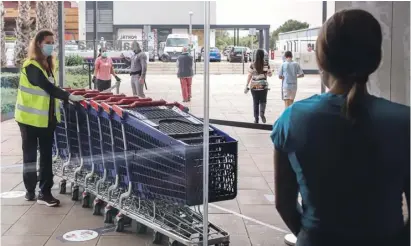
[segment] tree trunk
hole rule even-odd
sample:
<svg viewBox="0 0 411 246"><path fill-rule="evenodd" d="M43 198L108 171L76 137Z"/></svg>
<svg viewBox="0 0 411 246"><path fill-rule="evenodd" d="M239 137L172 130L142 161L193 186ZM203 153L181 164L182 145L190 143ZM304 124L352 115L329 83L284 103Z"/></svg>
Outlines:
<svg viewBox="0 0 411 246"><path fill-rule="evenodd" d="M50 28L53 32L55 36L55 47L57 51L58 49L58 42L59 38L58 33L58 14L57 16L58 10L58 2L56 1L49 1L51 2L47 2L49 6L50 18Z"/></svg>
<svg viewBox="0 0 411 246"><path fill-rule="evenodd" d="M15 53L14 58L14 63L16 67L20 67L23 63L24 59L26 59L27 55L28 48L30 44L31 27L32 21L30 18L30 1L18 1L18 17L16 21L16 30L15 28L16 44L14 49Z"/></svg>
<svg viewBox="0 0 411 246"><path fill-rule="evenodd" d="M0 37L1 41L0 46L1 53L0 57L1 63L0 62L1 67L6 67L7 65L7 59L5 41L5 37L6 37L4 29L4 7L3 2L0 2L1 21L1 30Z"/></svg>
<svg viewBox="0 0 411 246"><path fill-rule="evenodd" d="M51 30L51 14L52 16L49 6L49 2L47 1L36 1L36 32L45 29ZM56 14L54 13L53 13L54 15Z"/></svg>

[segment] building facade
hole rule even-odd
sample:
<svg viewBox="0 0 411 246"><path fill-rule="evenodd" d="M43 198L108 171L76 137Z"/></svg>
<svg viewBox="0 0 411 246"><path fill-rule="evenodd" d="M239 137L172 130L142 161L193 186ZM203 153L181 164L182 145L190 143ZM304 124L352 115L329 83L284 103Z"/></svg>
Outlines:
<svg viewBox="0 0 411 246"><path fill-rule="evenodd" d="M150 33L154 36L155 42L158 47L161 42L165 42L168 34L175 34L188 33L189 29L190 17L189 13L192 12L191 21L194 36L198 36L198 46L204 46L204 2L200 1L103 1L94 2L90 1L81 1L79 4L79 28L80 32L79 37L80 40L94 40L93 19L94 8L97 7L97 40L111 40L115 41L120 40L145 40ZM255 28L259 31L260 47L268 50L269 42L269 25L260 25L256 26L240 25L231 26L229 25L219 26L217 22L216 12L217 4L216 0L210 3L210 24L211 28L210 37L210 45L215 47L215 31L219 29L234 30L238 35L238 30L242 29Z"/></svg>

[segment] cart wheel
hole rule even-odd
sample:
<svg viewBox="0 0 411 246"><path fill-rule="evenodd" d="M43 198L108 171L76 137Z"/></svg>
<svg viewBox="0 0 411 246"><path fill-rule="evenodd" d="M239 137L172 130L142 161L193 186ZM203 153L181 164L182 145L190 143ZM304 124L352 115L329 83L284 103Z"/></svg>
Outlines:
<svg viewBox="0 0 411 246"><path fill-rule="evenodd" d="M162 243L162 239L163 235L160 233L156 231L154 231L153 234L153 239L152 244L160 244Z"/></svg>
<svg viewBox="0 0 411 246"><path fill-rule="evenodd" d="M104 219L104 223L111 224L113 223L113 220L114 208L109 205L107 205L104 209L104 214L103 212Z"/></svg>
<svg viewBox="0 0 411 246"><path fill-rule="evenodd" d="M72 186L72 198L70 198L74 201L78 201L79 199L79 186Z"/></svg>
<svg viewBox="0 0 411 246"><path fill-rule="evenodd" d="M114 221L115 225L115 231L118 232L123 232L124 230L125 225L124 222L124 217L120 216L116 216Z"/></svg>
<svg viewBox="0 0 411 246"><path fill-rule="evenodd" d="M136 230L137 234L145 234L147 231L147 227L145 225L138 222L136 222Z"/></svg>
<svg viewBox="0 0 411 246"><path fill-rule="evenodd" d="M178 246L181 244L177 241L173 240L168 242L170 243L167 245L172 246Z"/></svg>
<svg viewBox="0 0 411 246"><path fill-rule="evenodd" d="M59 186L60 184L60 189L59 193L62 194L66 194L66 184L67 186L66 180L61 180Z"/></svg>
<svg viewBox="0 0 411 246"><path fill-rule="evenodd" d="M101 212L103 203L100 199L96 198L93 202L93 215L97 215L96 216L103 214Z"/></svg>
<svg viewBox="0 0 411 246"><path fill-rule="evenodd" d="M89 208L90 206L90 194L87 192L83 192L82 195L82 207L85 208Z"/></svg>

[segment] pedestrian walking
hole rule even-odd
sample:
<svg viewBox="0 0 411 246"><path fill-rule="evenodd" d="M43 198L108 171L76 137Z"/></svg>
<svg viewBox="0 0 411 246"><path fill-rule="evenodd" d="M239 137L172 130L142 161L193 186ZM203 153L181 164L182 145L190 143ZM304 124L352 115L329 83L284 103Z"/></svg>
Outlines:
<svg viewBox="0 0 411 246"><path fill-rule="evenodd" d="M118 83L122 80L116 75L116 74L114 70L112 59L108 56L107 50L105 48L101 48L99 56L96 59L95 63L93 81L95 84L98 91L104 91L110 88L111 88L111 76L113 75Z"/></svg>
<svg viewBox="0 0 411 246"><path fill-rule="evenodd" d="M131 84L133 95L141 98L145 98L144 89L145 82L146 78L147 66L147 58L146 54L142 51L138 42L134 42L134 53L131 58L131 70L130 74L131 78Z"/></svg>
<svg viewBox="0 0 411 246"><path fill-rule="evenodd" d="M290 230L297 238L296 246L367 246L410 246L410 218L403 215L403 194L406 199L408 214L410 214L410 107L368 94L367 85L370 75L376 71L382 60L382 46L383 36L380 24L373 15L363 10L350 9L337 12L325 22L318 35L315 52L323 83L330 91L297 102L286 109L274 125L271 137L275 148L274 157L275 202L278 212ZM298 205L298 193L302 194L302 206Z"/></svg>
<svg viewBox="0 0 411 246"><path fill-rule="evenodd" d="M293 61L293 56L291 51L285 51L285 61L279 70L279 77L282 81L282 99L284 102L286 108L291 105L294 101L296 96L297 90L297 78L301 78L305 76L299 64Z"/></svg>
<svg viewBox="0 0 411 246"><path fill-rule="evenodd" d="M183 47L183 49L182 53L178 58L176 62L178 70L177 75L177 76L180 80L183 102L190 102L192 97L192 87L193 67L193 63L194 61L192 56L190 55L187 47Z"/></svg>
<svg viewBox="0 0 411 246"><path fill-rule="evenodd" d="M20 128L22 140L23 162L23 180L26 190L25 200L32 201L36 199L35 193L38 180L40 191L37 199L37 203L49 206L56 206L60 204L59 200L53 197L51 190L53 183L52 158L52 149L54 134L57 122L60 122L60 100L69 101L80 101L85 99L81 96L71 95L66 91L56 86L55 67L55 58L53 57L54 43L54 33L48 30L40 30L31 41L28 51L28 56L21 68L21 71L15 111L15 118ZM40 154L39 165L39 177L37 177L37 168L36 166L38 145Z"/></svg>
<svg viewBox="0 0 411 246"><path fill-rule="evenodd" d="M266 107L268 90L268 82L267 78L272 76L272 72L269 63L265 58L264 50L258 49L256 52L255 62L251 64L249 68L246 87L244 93L247 93L250 89L253 99L254 123L259 123L259 117L261 117L262 122L266 123L265 111Z"/></svg>

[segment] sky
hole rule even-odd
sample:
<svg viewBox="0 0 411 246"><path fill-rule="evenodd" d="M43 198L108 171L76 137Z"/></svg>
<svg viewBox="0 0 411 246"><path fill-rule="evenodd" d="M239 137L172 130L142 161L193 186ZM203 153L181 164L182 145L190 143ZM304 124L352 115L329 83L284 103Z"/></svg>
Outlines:
<svg viewBox="0 0 411 246"><path fill-rule="evenodd" d="M274 30L289 19L294 19L300 21L309 23L310 27L317 27L321 26L322 20L322 1L292 0L254 0L250 1L232 0L217 0L216 7L216 18L217 24L267 24L271 25L270 31ZM328 16L334 11L333 2L328 2ZM245 31L241 34L247 35L248 31Z"/></svg>

